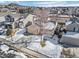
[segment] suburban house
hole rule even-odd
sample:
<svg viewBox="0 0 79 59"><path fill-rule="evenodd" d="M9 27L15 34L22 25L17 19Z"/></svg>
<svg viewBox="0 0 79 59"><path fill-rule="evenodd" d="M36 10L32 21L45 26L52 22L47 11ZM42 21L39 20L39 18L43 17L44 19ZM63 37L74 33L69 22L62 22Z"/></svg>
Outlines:
<svg viewBox="0 0 79 59"><path fill-rule="evenodd" d="M16 20L15 24L17 24L15 26L19 28L22 28L27 26L25 25L29 22L32 22L33 24L33 21L34 17L33 19L34 15L28 14L30 15L26 15L26 17L22 16Z"/></svg>
<svg viewBox="0 0 79 59"><path fill-rule="evenodd" d="M79 33L73 32L68 32L64 35L63 35L60 41L62 43L72 45L79 46Z"/></svg>
<svg viewBox="0 0 79 59"><path fill-rule="evenodd" d="M8 31L6 30L11 29L12 30L12 34L13 36L15 31L15 27L14 18L10 15L6 15L5 17L5 21L2 23L4 23L5 31Z"/></svg>
<svg viewBox="0 0 79 59"><path fill-rule="evenodd" d="M68 20L66 23L66 28L68 31L79 32L79 20L76 18L71 18L69 22Z"/></svg>
<svg viewBox="0 0 79 59"><path fill-rule="evenodd" d="M49 14L49 18L48 16L49 21L57 21L59 23L66 23L64 22L70 20L70 18L72 16L64 15L53 14Z"/></svg>
<svg viewBox="0 0 79 59"><path fill-rule="evenodd" d="M8 12L11 11L7 8L1 8L0 11L3 12Z"/></svg>
<svg viewBox="0 0 79 59"><path fill-rule="evenodd" d="M27 27L28 31L29 32L35 34L47 34L52 35L53 34L56 27L57 27L57 23L51 22L46 22L48 23L43 23L43 25L42 26L35 24L33 24Z"/></svg>
<svg viewBox="0 0 79 59"><path fill-rule="evenodd" d="M57 23L53 21L54 22L52 22L48 20L49 10L47 10L43 8L38 8L33 12L35 13L32 21L33 21L32 25L31 25L27 27L28 31L29 32L35 34L51 34L49 35L53 34L54 31L57 25Z"/></svg>
<svg viewBox="0 0 79 59"><path fill-rule="evenodd" d="M40 34L40 27L34 24L33 24L29 26L28 25L27 29L29 33L36 34L34 35Z"/></svg>
<svg viewBox="0 0 79 59"><path fill-rule="evenodd" d="M67 30L67 33L63 35L60 41L62 43L66 44L79 46L79 22L78 18L74 16L75 17L70 18L70 20L66 21L65 25Z"/></svg>

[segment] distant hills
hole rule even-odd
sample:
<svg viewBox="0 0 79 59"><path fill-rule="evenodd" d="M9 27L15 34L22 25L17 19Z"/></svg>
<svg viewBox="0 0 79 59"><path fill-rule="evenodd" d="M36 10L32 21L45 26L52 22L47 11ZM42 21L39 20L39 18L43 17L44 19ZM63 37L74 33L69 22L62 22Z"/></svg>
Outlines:
<svg viewBox="0 0 79 59"><path fill-rule="evenodd" d="M22 6L16 3L11 3L7 5L10 6Z"/></svg>
<svg viewBox="0 0 79 59"><path fill-rule="evenodd" d="M5 3L0 3L0 6L6 6L4 5L11 6L23 6L18 4L19 3L16 3L12 2L14 3L10 2L12 3L8 2L3 2Z"/></svg>

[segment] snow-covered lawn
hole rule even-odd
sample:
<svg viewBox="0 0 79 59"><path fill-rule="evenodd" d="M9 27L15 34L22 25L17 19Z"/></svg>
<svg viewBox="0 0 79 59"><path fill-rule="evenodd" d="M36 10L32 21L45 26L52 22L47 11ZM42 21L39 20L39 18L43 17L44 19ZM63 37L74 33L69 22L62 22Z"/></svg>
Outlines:
<svg viewBox="0 0 79 59"><path fill-rule="evenodd" d="M53 44L53 43L48 40L47 40L45 44L46 44L43 48L40 44L40 38L35 40L33 40L38 42L34 42L30 44L27 48L29 48L33 50L37 51L50 57L54 57L52 58L56 57L54 58L59 57L60 57L60 55L62 48L61 46Z"/></svg>
<svg viewBox="0 0 79 59"><path fill-rule="evenodd" d="M40 40L41 40L40 38L42 38L40 36L34 35L33 36L26 36L25 40L28 40L28 39L26 39L26 38L30 38L31 37L31 40L32 40L31 43L28 46L27 48L33 49L31 49L40 52L40 53L50 56L50 57L60 57L60 53L61 53L62 47L60 45L58 45L58 39L57 36L55 36L51 39L51 38L47 38L47 40L45 44L46 44L45 47L43 47L40 45ZM25 29L20 29L19 31L17 31L16 35L18 35L18 37L22 38L23 36L20 36L23 35L24 32L25 32ZM18 39L18 40L22 40L22 39ZM17 36L16 36L17 37ZM16 39L17 39L17 38Z"/></svg>
<svg viewBox="0 0 79 59"><path fill-rule="evenodd" d="M9 47L6 45L0 45L0 48L1 50L7 52L5 51L9 50Z"/></svg>
<svg viewBox="0 0 79 59"><path fill-rule="evenodd" d="M2 45L0 45L0 49L6 53L6 54L11 53L11 54L15 54L15 58L26 58L28 57L23 54L23 53L12 50L9 50L10 47L4 44ZM7 58L7 57L6 56L6 58Z"/></svg>
<svg viewBox="0 0 79 59"><path fill-rule="evenodd" d="M23 29L19 29L16 33L16 35L20 35L24 33L26 30L24 27Z"/></svg>
<svg viewBox="0 0 79 59"><path fill-rule="evenodd" d="M4 35L0 35L0 39L1 38L5 39L7 37Z"/></svg>
<svg viewBox="0 0 79 59"><path fill-rule="evenodd" d="M63 35L73 35L78 33L76 32L69 32L69 31L65 34Z"/></svg>
<svg viewBox="0 0 79 59"><path fill-rule="evenodd" d="M58 39L57 36L55 36L52 38L47 38L46 36L47 40L45 43L46 44L43 48L40 43L41 39L41 37L37 35L29 36L24 36L23 34L25 31L25 29L20 29L16 32L15 36L13 36L11 41L15 43L16 42L23 39L20 38L25 37L26 37L25 40L29 40L28 39L29 38L31 38L32 41L31 42L28 46L27 48L37 51L50 57L51 57L55 58L60 57L61 52L62 48L58 43ZM26 39L26 38L27 38L27 39Z"/></svg>
<svg viewBox="0 0 79 59"><path fill-rule="evenodd" d="M14 43L19 39L24 36L23 34L25 31L24 27L23 29L19 29L15 34L14 36L10 37L6 37L7 40L9 40Z"/></svg>
<svg viewBox="0 0 79 59"><path fill-rule="evenodd" d="M58 35L54 35L51 39L50 36L46 37L48 36L43 37L45 38L53 44L57 45L58 44L58 40L59 40L57 36Z"/></svg>

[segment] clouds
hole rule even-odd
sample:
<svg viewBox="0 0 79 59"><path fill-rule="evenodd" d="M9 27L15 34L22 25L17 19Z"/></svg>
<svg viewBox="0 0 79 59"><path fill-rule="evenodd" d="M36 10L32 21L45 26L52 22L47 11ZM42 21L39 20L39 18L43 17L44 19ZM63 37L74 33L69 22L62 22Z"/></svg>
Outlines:
<svg viewBox="0 0 79 59"><path fill-rule="evenodd" d="M61 6L79 6L79 1L0 1L1 4L6 4L13 3L17 3L24 6L33 6L46 7L51 7L56 6L54 7Z"/></svg>
<svg viewBox="0 0 79 59"><path fill-rule="evenodd" d="M32 6L33 6L46 7L51 7L56 6L54 7L59 6L79 6L79 1L29 1L31 2L27 1L29 2L20 2L22 4L23 3L23 5Z"/></svg>
<svg viewBox="0 0 79 59"><path fill-rule="evenodd" d="M44 1L46 2L38 2L34 4L40 6L49 7L59 5L59 3L63 3L62 4L64 3L59 1L58 2L54 1L53 2L49 1Z"/></svg>
<svg viewBox="0 0 79 59"><path fill-rule="evenodd" d="M65 2L63 1L31 1L29 2L23 2L23 5L27 5L28 7L28 5L33 6L46 7L50 7L55 6L64 5ZM22 2L21 3L22 5Z"/></svg>

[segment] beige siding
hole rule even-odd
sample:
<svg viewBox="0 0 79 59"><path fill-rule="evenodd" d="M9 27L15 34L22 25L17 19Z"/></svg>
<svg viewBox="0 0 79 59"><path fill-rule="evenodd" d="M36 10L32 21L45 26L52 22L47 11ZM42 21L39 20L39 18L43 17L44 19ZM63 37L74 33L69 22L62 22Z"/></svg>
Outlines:
<svg viewBox="0 0 79 59"><path fill-rule="evenodd" d="M28 32L34 34L39 34L40 30L40 27L39 27L35 25L32 25L28 27Z"/></svg>

